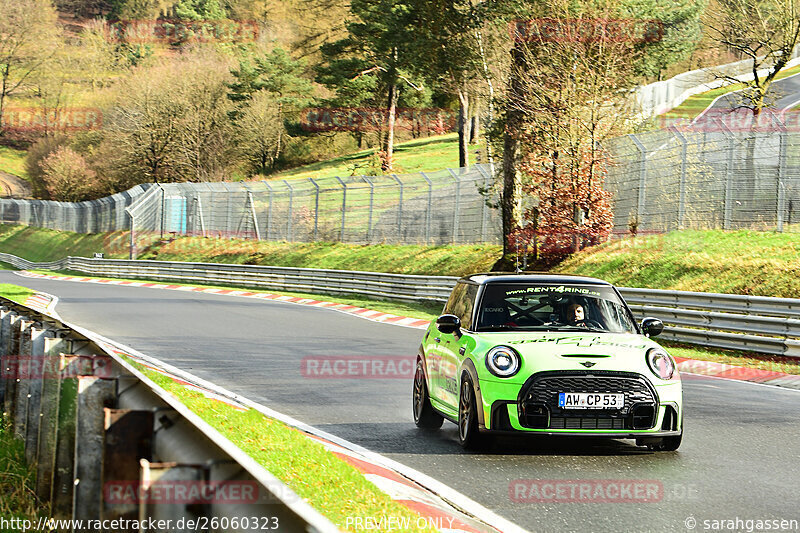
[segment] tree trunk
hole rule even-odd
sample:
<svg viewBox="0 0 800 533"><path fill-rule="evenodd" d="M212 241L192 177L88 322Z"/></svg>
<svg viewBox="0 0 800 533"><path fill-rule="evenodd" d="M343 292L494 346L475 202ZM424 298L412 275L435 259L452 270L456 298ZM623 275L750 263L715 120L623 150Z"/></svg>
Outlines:
<svg viewBox="0 0 800 533"><path fill-rule="evenodd" d="M518 169L521 157L520 144L517 134L521 131L524 124L523 112L518 108L518 102L524 102L524 85L522 77L527 69L527 63L521 46L518 42L511 51L512 59L512 67L509 83L504 136L503 165L502 169L503 187L501 202L503 229L503 256L513 253L509 246L508 239L509 235L521 225L522 216L521 203L522 190L521 177Z"/></svg>
<svg viewBox="0 0 800 533"><path fill-rule="evenodd" d="M398 98L398 89L396 84L392 84L389 89L389 107L388 128L385 147L386 158L384 171L389 173L392 169L393 148L394 140L394 133L396 118L396 109Z"/></svg>
<svg viewBox="0 0 800 533"><path fill-rule="evenodd" d="M458 91L459 105L458 127L459 145L459 166L465 168L469 168L469 158L468 145L470 137L469 96L463 88Z"/></svg>
<svg viewBox="0 0 800 533"><path fill-rule="evenodd" d="M479 142L480 132L480 124L479 109L476 104L475 106L473 106L471 123L470 134L470 144L476 144Z"/></svg>

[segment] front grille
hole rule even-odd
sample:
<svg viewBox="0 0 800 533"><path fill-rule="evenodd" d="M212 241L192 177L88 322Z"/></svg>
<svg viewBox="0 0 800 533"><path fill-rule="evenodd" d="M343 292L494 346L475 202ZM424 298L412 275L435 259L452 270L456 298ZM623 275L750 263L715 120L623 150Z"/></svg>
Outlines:
<svg viewBox="0 0 800 533"><path fill-rule="evenodd" d="M560 371L538 373L531 377L522 388L519 399L520 423L527 427L539 429L649 429L654 425L658 400L655 390L645 378L639 374L625 372ZM604 393L624 393L625 401L623 408L602 410L566 409L558 407L558 395L562 392Z"/></svg>

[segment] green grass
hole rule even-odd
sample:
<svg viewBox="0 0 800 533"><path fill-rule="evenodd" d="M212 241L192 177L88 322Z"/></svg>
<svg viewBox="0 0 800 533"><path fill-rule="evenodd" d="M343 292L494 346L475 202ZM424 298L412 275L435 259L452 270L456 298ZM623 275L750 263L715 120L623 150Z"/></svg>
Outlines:
<svg viewBox="0 0 800 533"><path fill-rule="evenodd" d="M251 264L370 271L411 274L459 276L489 270L502 253L499 245L447 245L435 246L413 245L358 245L335 243L294 243L195 237L181 237L170 243L151 248L140 254L138 258L178 261L215 262L233 264ZM0 240L0 251L5 248Z"/></svg>
<svg viewBox="0 0 800 533"><path fill-rule="evenodd" d="M665 113L663 117L669 119L683 118L688 119L693 119L701 113L712 103L714 99L724 94L742 89L746 86L740 82L695 95L691 96L680 105ZM781 71L776 77L775 81L779 80L794 74L800 73L800 65Z"/></svg>
<svg viewBox="0 0 800 533"><path fill-rule="evenodd" d="M9 428L0 420L0 517L7 519L15 518L29 520L35 522L38 518L41 507L34 493L35 470L27 465L25 458L24 446L23 442L13 437ZM19 531L11 528L0 528L0 531ZM43 509L42 514L48 514Z"/></svg>
<svg viewBox="0 0 800 533"><path fill-rule="evenodd" d="M0 296L4 297L19 303L24 304L28 297L36 292L28 288L10 284L0 283Z"/></svg>
<svg viewBox="0 0 800 533"><path fill-rule="evenodd" d="M409 509L394 501L371 483L356 469L301 432L252 409L243 411L221 402L207 398L200 393L189 390L165 376L147 369L126 357L129 362L198 415L289 487L318 511L342 529L346 529L346 518L355 516L390 517L409 520L413 527L406 531L419 531L416 525L419 516Z"/></svg>
<svg viewBox="0 0 800 533"><path fill-rule="evenodd" d="M405 142L396 145L394 155L394 173L399 174L407 173L430 172L459 167L458 144L458 134L448 134L444 135L428 137ZM377 149L370 149L320 162L315 163L268 176L267 179L310 178L327 178L337 176L343 177L348 176L373 175L377 174L372 156ZM470 145L470 160L474 163L475 150L485 150L485 145Z"/></svg>
<svg viewBox="0 0 800 533"><path fill-rule="evenodd" d="M17 176L28 181L29 178L25 169L24 162L27 153L26 151L4 146L0 146L0 170Z"/></svg>
<svg viewBox="0 0 800 533"><path fill-rule="evenodd" d="M90 257L96 252L104 252L109 258L128 258L128 232L117 232L101 234L85 234L53 230L28 226L0 224L0 251L18 256L34 262L42 262L58 260L71 255L76 256Z"/></svg>
<svg viewBox="0 0 800 533"><path fill-rule="evenodd" d="M556 271L602 278L619 286L754 295L793 298L800 298L800 239L797 233L710 230L706 231L685 230L661 235L631 237L614 241L582 251L556 267Z"/></svg>

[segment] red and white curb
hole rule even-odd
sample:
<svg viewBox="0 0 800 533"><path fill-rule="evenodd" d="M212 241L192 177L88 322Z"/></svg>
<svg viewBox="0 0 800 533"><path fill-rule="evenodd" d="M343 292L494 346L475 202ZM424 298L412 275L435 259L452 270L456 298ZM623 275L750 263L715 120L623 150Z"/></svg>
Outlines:
<svg viewBox="0 0 800 533"><path fill-rule="evenodd" d="M232 289L210 288L187 285L147 282L125 281L114 279L53 275L36 273L28 271L15 271L17 275L32 278L54 280L151 288L158 289L199 292L218 295L262 299L329 309L345 313L376 322L384 323L419 329L426 329L430 321L410 317L400 316L350 305L321 300L259 292Z"/></svg>
<svg viewBox="0 0 800 533"><path fill-rule="evenodd" d="M58 301L58 298L49 294L41 292L36 292L25 300L24 305L30 308L57 318L58 317L55 311L55 307Z"/></svg>
<svg viewBox="0 0 800 533"><path fill-rule="evenodd" d="M266 293L231 289L206 288L189 285L124 281L112 279L40 274L27 271L17 271L16 274L27 277L54 280L118 285L173 290L202 292L208 294L212 294L269 300L330 309L373 321L418 329L426 329L430 323L426 320L389 314L382 312L334 302ZM777 386L800 390L800 375L787 374L781 372L755 369L720 363L675 357L681 373Z"/></svg>

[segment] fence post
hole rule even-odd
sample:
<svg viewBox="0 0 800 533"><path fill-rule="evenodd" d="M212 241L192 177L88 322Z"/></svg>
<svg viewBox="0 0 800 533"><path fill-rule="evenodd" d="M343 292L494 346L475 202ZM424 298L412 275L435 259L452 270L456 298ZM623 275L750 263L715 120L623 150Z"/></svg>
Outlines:
<svg viewBox="0 0 800 533"><path fill-rule="evenodd" d="M428 185L428 190L427 205L425 225L425 242L427 245L430 241L431 222L432 216L432 194L433 192L432 181L430 180L425 172L420 172L421 176L425 179Z"/></svg>
<svg viewBox="0 0 800 533"><path fill-rule="evenodd" d="M787 130L784 124L780 121L778 117L772 114L772 120L777 123L780 130L780 148L778 166L777 195L776 219L777 231L782 233L784 227L785 197L785 183L786 173L787 151Z"/></svg>
<svg viewBox="0 0 800 533"><path fill-rule="evenodd" d="M723 224L723 229L728 230L731 226L733 199L732 201L733 187L733 167L735 143L735 137L731 131L722 120L717 119L721 129L728 142L728 153L725 182L724 195Z"/></svg>
<svg viewBox="0 0 800 533"><path fill-rule="evenodd" d="M292 224L293 212L293 196L294 190L287 180L283 180L289 191L289 207L287 221L287 241L292 243L293 239L293 228Z"/></svg>
<svg viewBox="0 0 800 533"><path fill-rule="evenodd" d="M250 207L251 214L257 240L259 241L261 240L261 236L256 213L253 196L251 191L248 191L247 194Z"/></svg>
<svg viewBox="0 0 800 533"><path fill-rule="evenodd" d="M320 187L313 178L309 177L309 180L315 188L315 202L314 221L314 225L313 242L317 242L318 232L319 206Z"/></svg>
<svg viewBox="0 0 800 533"><path fill-rule="evenodd" d="M403 205L403 200L404 184L396 174L392 174L391 177L398 183L399 187L399 192L398 215L398 242L402 241L402 227Z"/></svg>
<svg viewBox="0 0 800 533"><path fill-rule="evenodd" d="M683 229L684 225L686 201L686 180L687 158L687 140L683 134L674 126L669 128L678 139L681 144L681 162L680 171L679 194L678 218L677 225L677 229Z"/></svg>
<svg viewBox="0 0 800 533"><path fill-rule="evenodd" d="M135 241L135 235L134 237L135 229L135 218L132 214L128 213L130 220L130 229L129 252L129 260L136 260Z"/></svg>
<svg viewBox="0 0 800 533"><path fill-rule="evenodd" d="M367 235L366 237L367 243L371 242L372 231L373 217L374 193L374 184L371 179L366 176L362 175L362 179L367 182L370 186L369 209Z"/></svg>
<svg viewBox="0 0 800 533"><path fill-rule="evenodd" d="M638 139L635 134L629 134L628 136L633 141L640 153L639 184L637 202L637 218L636 222L639 227L643 226L644 209L646 198L646 178L647 170L646 166L647 162L646 155L646 150L643 144Z"/></svg>
<svg viewBox="0 0 800 533"><path fill-rule="evenodd" d="M207 236L206 228L205 224L201 198L199 196L194 200L196 200L198 216L201 230L203 237Z"/></svg>
<svg viewBox="0 0 800 533"><path fill-rule="evenodd" d="M487 242L487 229L488 223L487 221L488 207L485 196L482 201L481 214L481 242ZM483 176L484 178L484 186L482 191L480 196L484 196L488 193L490 187L491 175L485 171L481 165L476 165L476 167Z"/></svg>
<svg viewBox="0 0 800 533"><path fill-rule="evenodd" d="M342 211L341 218L341 223L340 242L345 242L345 215L346 207L347 189L346 185L343 181L339 176L335 176L335 179L339 182L343 189Z"/></svg>
<svg viewBox="0 0 800 533"><path fill-rule="evenodd" d="M272 219L273 195L273 190L268 181L263 181L267 188L269 192L268 203L267 228L266 240L270 240L271 233Z"/></svg>
<svg viewBox="0 0 800 533"><path fill-rule="evenodd" d="M161 238L162 240L164 238L165 226L165 212L166 204L165 191L162 187L161 192L161 222L160 226Z"/></svg>
<svg viewBox="0 0 800 533"><path fill-rule="evenodd" d="M449 167L447 170L453 178L455 182L456 187L455 200L455 205L453 221L453 230L452 241L454 244L457 242L457 238L459 227L460 194L460 179L456 173Z"/></svg>

